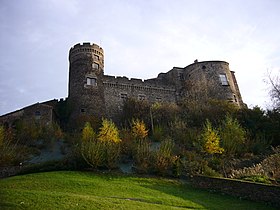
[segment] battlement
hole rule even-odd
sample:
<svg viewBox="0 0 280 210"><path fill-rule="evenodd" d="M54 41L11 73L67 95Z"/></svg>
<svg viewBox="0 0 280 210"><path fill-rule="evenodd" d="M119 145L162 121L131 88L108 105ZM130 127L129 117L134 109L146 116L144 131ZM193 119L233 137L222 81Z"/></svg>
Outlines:
<svg viewBox="0 0 280 210"><path fill-rule="evenodd" d="M90 54L102 57L103 59L104 53L104 52L102 48L96 44L87 42L81 44L79 43L70 48L69 55L69 60L70 62L76 60L76 58L85 55Z"/></svg>

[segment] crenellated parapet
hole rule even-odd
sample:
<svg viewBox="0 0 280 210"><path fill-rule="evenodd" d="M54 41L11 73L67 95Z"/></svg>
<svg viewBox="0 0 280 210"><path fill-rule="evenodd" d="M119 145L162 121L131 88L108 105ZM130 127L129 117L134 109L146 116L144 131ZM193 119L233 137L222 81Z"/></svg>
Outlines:
<svg viewBox="0 0 280 210"><path fill-rule="evenodd" d="M104 52L102 48L96 44L87 43L83 43L83 44L78 43L71 48L69 52L69 62L72 63L80 59L87 58L92 58L92 61L97 64L99 65L99 67L103 69L104 67Z"/></svg>

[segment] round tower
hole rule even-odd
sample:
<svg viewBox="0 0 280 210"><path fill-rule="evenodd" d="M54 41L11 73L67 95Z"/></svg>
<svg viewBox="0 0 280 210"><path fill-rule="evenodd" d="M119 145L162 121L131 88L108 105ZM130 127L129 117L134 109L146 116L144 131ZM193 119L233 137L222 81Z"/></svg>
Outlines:
<svg viewBox="0 0 280 210"><path fill-rule="evenodd" d="M72 117L76 118L83 115L100 117L104 116L105 111L104 102L104 90L103 86L104 64L104 54L103 49L99 46L95 44L84 43L82 44L77 44L70 49L69 56L69 81L68 98L72 113Z"/></svg>
<svg viewBox="0 0 280 210"><path fill-rule="evenodd" d="M184 68L187 69L185 77L189 79L189 80L203 82L204 78L206 80L208 85L209 91L211 93L211 97L218 99L226 100L231 102L235 104L240 107L244 106L234 72L230 70L228 62L222 61L206 61L200 62L196 61L192 64Z"/></svg>

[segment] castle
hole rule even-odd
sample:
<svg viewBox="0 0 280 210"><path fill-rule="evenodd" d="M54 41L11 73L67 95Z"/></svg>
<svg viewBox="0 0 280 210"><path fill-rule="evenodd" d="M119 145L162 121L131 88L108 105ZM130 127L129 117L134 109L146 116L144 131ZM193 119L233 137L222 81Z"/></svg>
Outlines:
<svg viewBox="0 0 280 210"><path fill-rule="evenodd" d="M87 115L99 117L105 117L113 119L122 109L125 98L134 98L140 100L145 100L151 103L160 102L175 103L179 103L187 97L190 93L188 86L197 84L200 85L202 81L211 81L211 86L207 87L211 89L211 97L217 99L230 101L240 107L244 106L235 76L234 72L229 70L229 63L222 61L211 61L195 62L183 68L176 67L165 73L161 73L155 78L145 80L123 77L117 77L104 74L104 52L102 48L96 44L84 43L82 44L77 44L70 49L69 56L69 85L67 102L71 107L71 117L74 119L80 116ZM0 121L11 125L12 121L22 118L33 118L39 120L43 120L48 123L52 121L55 115L54 108L59 101L55 100L35 104L5 115L1 116Z"/></svg>

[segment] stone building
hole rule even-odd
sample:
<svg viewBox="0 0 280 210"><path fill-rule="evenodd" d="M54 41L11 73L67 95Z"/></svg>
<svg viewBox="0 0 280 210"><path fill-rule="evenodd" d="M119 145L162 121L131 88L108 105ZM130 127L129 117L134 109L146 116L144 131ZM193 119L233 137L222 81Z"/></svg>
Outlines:
<svg viewBox="0 0 280 210"><path fill-rule="evenodd" d="M207 87L212 91L211 97L217 99L226 100L237 105L238 107L242 107L243 103L234 72L229 69L229 63L222 61L213 61L195 62L183 68L175 67L166 73L160 73L158 77L146 80L123 77L108 76L104 74L104 52L102 48L96 44L85 43L81 44L77 44L70 49L69 56L70 69L69 70L69 94L68 99L71 104L74 118L81 115L105 116L109 118L113 118L122 110L123 102L126 98L134 98L140 100L146 100L151 103L158 102L163 102L178 103L188 97L189 91L185 86L190 82L193 84L201 82L202 78L209 83L210 80L212 85Z"/></svg>
<svg viewBox="0 0 280 210"><path fill-rule="evenodd" d="M203 86L202 81L208 83L203 90L209 92L211 98L225 100L235 104L239 107L244 106L235 76L233 71L229 70L229 63L222 61L211 61L195 62L183 68L176 67L165 73L161 73L155 78L145 80L123 77L117 77L104 74L104 52L102 48L96 44L84 43L82 44L77 44L70 49L69 56L69 81L67 105L71 113L71 118L74 119L83 116L88 116L105 117L114 119L118 115L122 109L123 103L127 98L134 98L140 100L146 100L151 103L159 102L170 103L179 103L183 100L187 100L188 96L192 93L190 87L196 89L195 84L199 87ZM0 123L5 123L11 125L14 120L21 119L32 119L39 120L45 123L49 123L53 121L57 115L54 110L60 105L56 99L42 103L37 103L14 112L6 114L0 117Z"/></svg>

